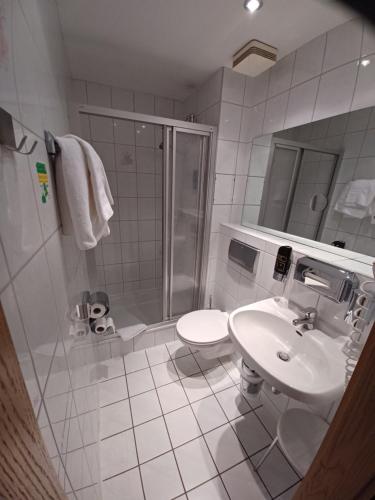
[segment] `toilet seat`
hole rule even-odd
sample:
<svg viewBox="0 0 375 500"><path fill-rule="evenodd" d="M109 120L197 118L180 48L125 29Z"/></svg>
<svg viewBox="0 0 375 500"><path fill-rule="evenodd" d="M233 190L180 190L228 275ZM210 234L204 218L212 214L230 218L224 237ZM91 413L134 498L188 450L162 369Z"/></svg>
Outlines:
<svg viewBox="0 0 375 500"><path fill-rule="evenodd" d="M197 346L213 345L225 341L229 336L227 324L229 315L225 312L218 310L198 310L186 314L177 321L176 327L177 333L181 340L187 343Z"/></svg>

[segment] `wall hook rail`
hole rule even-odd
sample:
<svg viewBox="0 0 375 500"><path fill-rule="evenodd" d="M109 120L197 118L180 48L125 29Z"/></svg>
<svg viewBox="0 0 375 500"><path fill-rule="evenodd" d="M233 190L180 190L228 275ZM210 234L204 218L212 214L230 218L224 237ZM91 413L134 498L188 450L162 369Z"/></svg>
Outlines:
<svg viewBox="0 0 375 500"><path fill-rule="evenodd" d="M16 143L13 121L12 116L6 111L2 108L0 108L0 144L9 150L18 153L25 155L31 155L35 149L37 145L38 141L34 141L31 147L28 151L22 151L25 145L28 136L24 135L18 145Z"/></svg>

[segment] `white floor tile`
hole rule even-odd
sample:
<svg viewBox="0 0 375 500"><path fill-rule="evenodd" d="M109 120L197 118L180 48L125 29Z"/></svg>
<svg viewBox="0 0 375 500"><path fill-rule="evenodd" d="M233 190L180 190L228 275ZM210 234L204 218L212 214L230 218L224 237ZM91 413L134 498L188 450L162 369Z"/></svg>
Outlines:
<svg viewBox="0 0 375 500"><path fill-rule="evenodd" d="M273 497L278 495L298 481L299 479L297 475L293 470L283 455L277 447L275 447L265 461L258 470L258 472ZM256 464L262 456L263 451L251 458L253 464Z"/></svg>
<svg viewBox="0 0 375 500"><path fill-rule="evenodd" d="M141 351L136 351L129 353L124 356L125 368L127 374L135 371L147 368L149 366L146 355L144 350L139 350Z"/></svg>
<svg viewBox="0 0 375 500"><path fill-rule="evenodd" d="M187 377L201 372L201 371L197 363L192 354L175 359L174 358L174 363L177 371L181 379L182 378Z"/></svg>
<svg viewBox="0 0 375 500"><path fill-rule="evenodd" d="M166 413L175 410L188 404L188 401L185 394L180 382L178 381L169 384L161 387L157 389L158 394L160 399L160 403L162 407L163 413Z"/></svg>
<svg viewBox="0 0 375 500"><path fill-rule="evenodd" d="M175 341L167 343L166 346L168 350L170 355L173 359L185 356L189 354L190 354L190 349L179 340L175 340Z"/></svg>
<svg viewBox="0 0 375 500"><path fill-rule="evenodd" d="M233 428L249 456L252 455L270 444L272 440L254 413L252 412L238 418L231 422Z"/></svg>
<svg viewBox="0 0 375 500"><path fill-rule="evenodd" d="M252 410L251 408L236 386L234 386L215 394L228 419L231 420L244 414Z"/></svg>
<svg viewBox="0 0 375 500"><path fill-rule="evenodd" d="M188 500L229 500L228 496L221 480L218 476L193 490L188 493Z"/></svg>
<svg viewBox="0 0 375 500"><path fill-rule="evenodd" d="M110 436L128 429L132 427L132 422L130 410L129 400L127 398L126 400L120 401L104 407L100 409L100 439Z"/></svg>
<svg viewBox="0 0 375 500"><path fill-rule="evenodd" d="M138 395L134 397L130 398L130 403L133 419L134 426L140 424L157 417L161 415L162 413L156 391L151 391L146 393Z"/></svg>
<svg viewBox="0 0 375 500"><path fill-rule="evenodd" d="M136 372L131 373L127 375L127 379L129 395L132 396L145 392L154 388L154 383L152 377L150 368L145 368L147 369L140 370Z"/></svg>
<svg viewBox="0 0 375 500"><path fill-rule="evenodd" d="M194 403L192 405L193 410L196 416L203 433L205 433L228 422L224 413L219 404L213 395L212 396L205 398Z"/></svg>
<svg viewBox="0 0 375 500"><path fill-rule="evenodd" d="M195 375L181 380L187 395L190 402L193 402L206 397L212 394L212 391L206 380L203 375Z"/></svg>
<svg viewBox="0 0 375 500"><path fill-rule="evenodd" d="M127 398L128 395L125 376L115 378L99 383L99 394L100 406L102 406L116 402Z"/></svg>
<svg viewBox="0 0 375 500"><path fill-rule="evenodd" d="M239 383L241 379L241 374L238 368L234 362L230 359L223 360L222 358L221 362L234 382L235 383Z"/></svg>
<svg viewBox="0 0 375 500"><path fill-rule="evenodd" d="M119 500L126 497L130 500L143 500L143 493L139 470L137 467L124 473L102 482L102 496L103 500Z"/></svg>
<svg viewBox="0 0 375 500"><path fill-rule="evenodd" d="M271 435L271 436L275 437L276 435L278 419L280 418L281 414L271 402L264 400L264 404L255 410L255 412L258 416Z"/></svg>
<svg viewBox="0 0 375 500"><path fill-rule="evenodd" d="M169 362L159 364L151 367L152 373L156 387L160 387L160 386L168 384L174 381L179 379L179 377L174 366L172 361L167 361Z"/></svg>
<svg viewBox="0 0 375 500"><path fill-rule="evenodd" d="M184 407L165 415L166 422L173 447L176 447L201 435L200 430L190 406L186 406Z"/></svg>
<svg viewBox="0 0 375 500"><path fill-rule="evenodd" d="M217 392L225 389L229 387L233 386L234 383L223 366L218 366L216 367L204 372L204 374L213 392Z"/></svg>
<svg viewBox="0 0 375 500"><path fill-rule="evenodd" d="M300 483L297 483L296 485L290 488L286 491L277 497L275 500L292 500L300 485Z"/></svg>
<svg viewBox="0 0 375 500"><path fill-rule="evenodd" d="M228 492L231 500L267 500L271 498L268 494L256 473L253 469L249 461L248 460L223 473L221 476Z"/></svg>
<svg viewBox="0 0 375 500"><path fill-rule="evenodd" d="M186 490L190 489L217 475L217 471L203 437L201 437L175 449L176 458Z"/></svg>
<svg viewBox="0 0 375 500"><path fill-rule="evenodd" d="M171 499L183 493L183 488L173 453L169 452L145 464L140 467L145 492L146 500L166 500Z"/></svg>
<svg viewBox="0 0 375 500"><path fill-rule="evenodd" d="M121 473L137 465L137 459L134 438L132 429L101 441L101 475L102 479Z"/></svg>
<svg viewBox="0 0 375 500"><path fill-rule="evenodd" d="M168 351L165 345L164 344L162 345L158 345L150 348L146 350L147 356L150 366L165 362L171 359Z"/></svg>
<svg viewBox="0 0 375 500"><path fill-rule="evenodd" d="M215 367L221 364L218 358L211 359L205 359L199 352L195 352L194 356L200 367L202 371L204 371Z"/></svg>
<svg viewBox="0 0 375 500"><path fill-rule="evenodd" d="M163 418L161 417L136 427L134 428L136 442L138 453L139 462L142 463L158 456L171 449L171 447L167 431Z"/></svg>
<svg viewBox="0 0 375 500"><path fill-rule="evenodd" d="M98 374L100 379L108 379L118 377L124 374L124 363L122 357L117 357L115 358L111 358L100 362L97 367Z"/></svg>
<svg viewBox="0 0 375 500"><path fill-rule="evenodd" d="M205 437L208 447L219 471L221 472L244 460L246 458L246 454L241 445L237 437L229 423L228 423L206 434Z"/></svg>

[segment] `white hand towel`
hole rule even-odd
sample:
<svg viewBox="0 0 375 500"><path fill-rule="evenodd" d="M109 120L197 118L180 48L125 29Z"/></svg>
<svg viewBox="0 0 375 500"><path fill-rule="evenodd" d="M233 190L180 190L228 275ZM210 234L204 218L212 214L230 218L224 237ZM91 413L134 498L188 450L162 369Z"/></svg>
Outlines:
<svg viewBox="0 0 375 500"><path fill-rule="evenodd" d="M357 180L349 182L344 188L335 205L334 210L352 217L361 219L365 217L373 215L373 207L375 200L375 180L368 179L364 180Z"/></svg>
<svg viewBox="0 0 375 500"><path fill-rule="evenodd" d="M109 218L114 214L111 207L113 200L105 173L103 164L95 151L88 143L74 136L56 137L61 150L57 160L56 169L56 181L58 198L64 234L74 235L77 245L82 251L95 247L101 238L110 234L108 223Z"/></svg>

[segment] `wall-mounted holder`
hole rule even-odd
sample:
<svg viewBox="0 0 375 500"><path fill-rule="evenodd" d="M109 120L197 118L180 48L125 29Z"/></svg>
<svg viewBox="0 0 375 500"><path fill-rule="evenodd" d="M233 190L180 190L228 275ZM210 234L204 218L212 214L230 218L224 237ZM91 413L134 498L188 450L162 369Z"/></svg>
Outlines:
<svg viewBox="0 0 375 500"><path fill-rule="evenodd" d="M234 239L232 239L229 246L228 255L229 260L234 262L243 268L252 273L253 272L256 258L259 252L259 250L246 244Z"/></svg>
<svg viewBox="0 0 375 500"><path fill-rule="evenodd" d="M46 130L44 133L45 143L48 156L54 161L56 157L60 152L60 148L54 137L52 133Z"/></svg>
<svg viewBox="0 0 375 500"><path fill-rule="evenodd" d="M359 280L355 273L346 270L330 264L307 257L303 257L297 261L294 279L298 281L318 293L338 303L350 301L353 291L359 286Z"/></svg>
<svg viewBox="0 0 375 500"><path fill-rule="evenodd" d="M13 152L19 153L25 155L31 155L35 149L38 141L34 141L31 147L28 151L22 151L26 143L27 135L24 135L19 144L16 143L15 135L12 116L6 111L0 107L0 145L4 147Z"/></svg>

